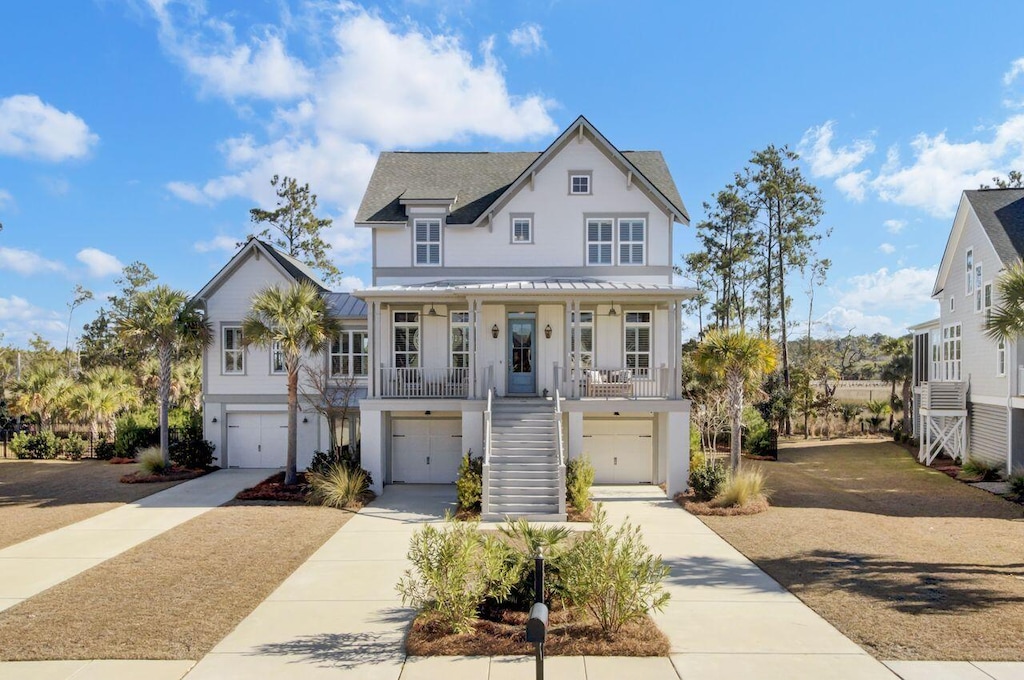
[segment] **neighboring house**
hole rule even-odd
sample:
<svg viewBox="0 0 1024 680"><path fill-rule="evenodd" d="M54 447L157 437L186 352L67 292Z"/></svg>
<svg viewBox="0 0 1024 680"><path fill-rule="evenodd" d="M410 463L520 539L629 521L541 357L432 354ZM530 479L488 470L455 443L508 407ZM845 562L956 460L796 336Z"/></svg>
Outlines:
<svg viewBox="0 0 1024 680"><path fill-rule="evenodd" d="M940 318L910 328L914 338L915 432L921 440L921 458L930 463L941 451L957 459L973 458L1005 472L1024 464L1024 353L1024 344L1017 339L1005 342L988 338L983 330L986 316L998 302L995 282L1001 272L1024 255L1024 189L995 189L963 192L931 296L940 304Z"/></svg>
<svg viewBox="0 0 1024 680"><path fill-rule="evenodd" d="M241 343L241 322L250 309L253 294L273 285L285 286L309 280L322 291L335 315L341 320L343 332L324 355L309 358L304 364L327 373L329 382L335 384L340 392L351 395L353 400L365 395L366 371L366 304L346 293L332 293L307 266L260 240L251 237L195 297L200 301L213 331L213 341L204 353L203 376L204 421L205 437L216 445L217 463L223 467L281 467L285 465L287 426L287 382L281 354L271 348L253 347L244 350ZM330 440L325 419L320 418L302 392L310 392L306 374L300 375L297 463L300 470L308 466L315 450L328 450ZM352 409L347 423L338 423L337 441L347 444L358 439L358 408Z"/></svg>
<svg viewBox="0 0 1024 680"><path fill-rule="evenodd" d="M371 473L378 493L385 483L453 483L462 455L484 456L484 514L564 517L565 459L587 455L595 466L597 483L665 483L670 496L687 488L690 402L681 398L681 307L694 290L673 285L673 226L689 217L660 151L619 151L581 116L542 153L382 153L356 216L356 226L372 230L373 287L353 293L365 307L345 297L352 346L365 348L358 359L367 383L358 407L362 465ZM283 421L284 380L271 375L269 355L250 351L245 359L252 376L225 375L231 335L224 332L242 317L251 294L271 281L316 277L292 261L251 242L201 293L219 341L208 352L207 431L232 466L250 464L232 438L243 436L227 420L260 422L272 411ZM300 466L316 447L326 448L325 426L315 426L312 412L300 436Z"/></svg>

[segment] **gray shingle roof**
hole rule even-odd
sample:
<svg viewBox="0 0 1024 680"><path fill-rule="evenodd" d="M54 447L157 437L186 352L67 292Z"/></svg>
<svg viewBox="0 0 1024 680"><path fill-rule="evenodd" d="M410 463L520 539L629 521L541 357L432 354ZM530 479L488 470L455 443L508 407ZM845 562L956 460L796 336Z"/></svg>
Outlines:
<svg viewBox="0 0 1024 680"><path fill-rule="evenodd" d="M399 203L402 198L441 198L456 196L447 224L470 224L476 221L521 174L537 159L541 152L382 152L379 158L355 219L356 223L391 222L407 222L405 208ZM688 214L662 154L658 151L623 151L623 156L659 190L685 218Z"/></svg>
<svg viewBox="0 0 1024 680"><path fill-rule="evenodd" d="M973 190L964 192L1002 262L1006 265L1024 257L1024 189L993 189L991 190Z"/></svg>
<svg viewBox="0 0 1024 680"><path fill-rule="evenodd" d="M305 264L293 257L282 252L271 244L261 240L256 239L261 243L281 266L298 282L307 281L311 283L324 292L329 291L327 285Z"/></svg>

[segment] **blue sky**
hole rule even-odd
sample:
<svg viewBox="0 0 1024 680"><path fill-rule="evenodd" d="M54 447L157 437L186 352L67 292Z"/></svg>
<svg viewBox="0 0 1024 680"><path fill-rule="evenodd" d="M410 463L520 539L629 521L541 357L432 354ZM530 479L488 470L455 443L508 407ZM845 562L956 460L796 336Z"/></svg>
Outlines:
<svg viewBox="0 0 1024 680"><path fill-rule="evenodd" d="M68 301L77 282L105 298L122 264L142 260L166 283L195 292L229 257L235 241L248 233L248 208L271 203L270 178L275 172L309 182L335 226L329 236L348 288L369 282L369 237L351 222L377 153L386 149L540 150L578 115L583 113L620 149L662 149L696 223L702 203L729 181L755 150L773 143L801 150L803 171L822 188L831 235L820 251L835 262L826 285L815 297L816 333L894 332L937 313L928 295L960 192L1024 164L1024 3L1005 3L996 11L966 11L960 2L774 3L594 2L559 0L514 2L398 0L381 5L311 1L44 0L0 4L0 64L0 236L0 328L5 342L23 346L34 331L63 347ZM679 227L676 256L696 248L692 228ZM76 311L73 334L96 312L96 302ZM796 293L794 317L806 318L806 297Z"/></svg>

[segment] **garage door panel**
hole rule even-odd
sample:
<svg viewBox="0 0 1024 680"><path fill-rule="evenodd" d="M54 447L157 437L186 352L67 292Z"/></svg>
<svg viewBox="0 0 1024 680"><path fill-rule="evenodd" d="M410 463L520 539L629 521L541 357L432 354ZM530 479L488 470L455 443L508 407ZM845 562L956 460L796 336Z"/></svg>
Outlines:
<svg viewBox="0 0 1024 680"><path fill-rule="evenodd" d="M584 421L584 453L590 458L595 470L595 484L622 484L651 483L653 476L653 422L649 420L606 419Z"/></svg>
<svg viewBox="0 0 1024 680"><path fill-rule="evenodd" d="M264 414L260 416L261 422L261 452L260 463L262 467L272 468L285 466L287 462L287 438L288 434L287 421L287 414Z"/></svg>
<svg viewBox="0 0 1024 680"><path fill-rule="evenodd" d="M251 468L265 468L284 467L287 459L287 413L250 413L240 412L227 414L227 448L228 458L227 463L230 467Z"/></svg>
<svg viewBox="0 0 1024 680"><path fill-rule="evenodd" d="M461 422L457 420L397 419L392 422L392 478L394 482L415 483L453 483L457 476L461 453Z"/></svg>

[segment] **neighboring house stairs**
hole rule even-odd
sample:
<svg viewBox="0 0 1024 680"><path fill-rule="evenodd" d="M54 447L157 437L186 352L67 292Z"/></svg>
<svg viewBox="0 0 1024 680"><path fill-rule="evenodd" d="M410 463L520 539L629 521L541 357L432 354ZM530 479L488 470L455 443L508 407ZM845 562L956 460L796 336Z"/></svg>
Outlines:
<svg viewBox="0 0 1024 680"><path fill-rule="evenodd" d="M495 399L491 413L490 446L490 462L484 476L484 520L499 520L508 517L523 517L536 521L565 521L565 470L561 464L559 447L560 413L551 401L538 399Z"/></svg>

